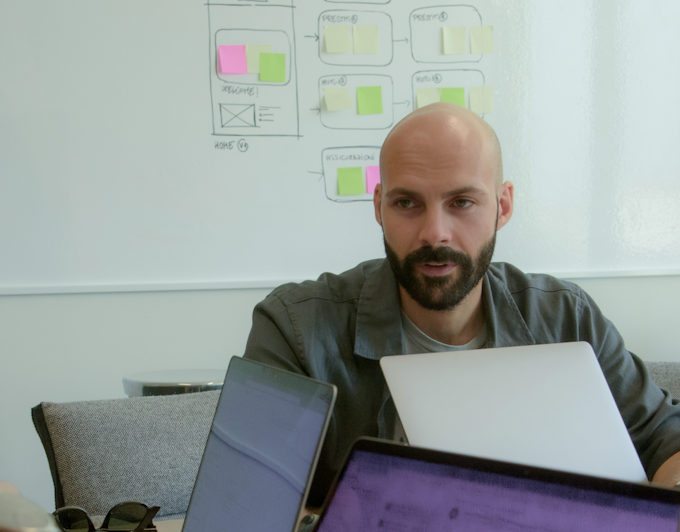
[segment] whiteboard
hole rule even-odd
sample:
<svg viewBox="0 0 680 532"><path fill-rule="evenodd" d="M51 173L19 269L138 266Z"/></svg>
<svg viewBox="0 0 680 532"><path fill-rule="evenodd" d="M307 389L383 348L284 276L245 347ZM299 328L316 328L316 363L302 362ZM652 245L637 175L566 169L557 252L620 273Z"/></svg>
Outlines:
<svg viewBox="0 0 680 532"><path fill-rule="evenodd" d="M315 278L322 271L341 272L364 260L385 256L369 193L338 194L338 168L377 166L380 145L391 127L414 108L418 88L463 87L468 106L472 87L491 87L494 112L480 113L497 131L503 147L506 177L516 186L515 214L499 233L496 257L525 269L569 276L680 272L680 148L680 71L677 67L679 1L609 0L560 2L540 0L475 1L462 4L440 2L267 0L208 3L202 0L97 2L73 0L63 2L4 0L0 10L0 294L102 290L272 286L289 279ZM223 73L218 66L219 46L271 45L272 53L286 55L281 81L263 81L257 73ZM377 26L378 53L327 53L325 27ZM441 27L464 27L468 48L465 54L443 54ZM380 87L383 108L380 114L358 114L356 97L362 87ZM469 33L477 26L493 26L493 53L471 53ZM329 112L323 100L324 88L347 87L353 108Z"/></svg>

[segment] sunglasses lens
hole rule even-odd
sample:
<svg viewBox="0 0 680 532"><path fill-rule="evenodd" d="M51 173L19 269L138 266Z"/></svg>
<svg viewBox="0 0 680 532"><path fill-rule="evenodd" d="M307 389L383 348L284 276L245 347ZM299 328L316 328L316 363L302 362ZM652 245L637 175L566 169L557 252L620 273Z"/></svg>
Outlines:
<svg viewBox="0 0 680 532"><path fill-rule="evenodd" d="M65 530L71 532L87 532L89 529L88 516L82 509L67 508L58 511L55 517L61 527Z"/></svg>
<svg viewBox="0 0 680 532"><path fill-rule="evenodd" d="M130 503L119 506L111 514L107 529L110 530L133 530L143 519L147 511L146 507L138 503Z"/></svg>

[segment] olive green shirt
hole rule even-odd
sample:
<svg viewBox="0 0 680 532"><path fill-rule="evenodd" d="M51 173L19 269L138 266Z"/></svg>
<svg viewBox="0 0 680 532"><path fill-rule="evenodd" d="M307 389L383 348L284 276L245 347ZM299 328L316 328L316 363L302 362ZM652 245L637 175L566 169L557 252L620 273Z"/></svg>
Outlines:
<svg viewBox="0 0 680 532"><path fill-rule="evenodd" d="M404 354L398 286L388 262L384 258L365 262L340 275L325 273L318 280L281 286L255 307L245 357L335 384L338 389L338 397L308 500L310 506L320 506L352 442L361 435L393 438L396 412L378 362L382 356ZM578 341L587 341L593 347L639 456L650 478L664 461L680 449L680 406L674 405L669 395L654 384L640 359L628 352L620 335L585 292L576 285L547 275L525 274L510 264L493 263L483 279L483 307L486 323L486 348Z"/></svg>

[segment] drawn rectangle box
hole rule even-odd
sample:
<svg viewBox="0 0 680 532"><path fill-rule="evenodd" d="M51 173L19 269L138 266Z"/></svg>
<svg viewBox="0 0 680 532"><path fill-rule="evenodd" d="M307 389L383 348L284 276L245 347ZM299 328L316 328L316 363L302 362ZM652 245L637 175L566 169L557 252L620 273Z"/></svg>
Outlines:
<svg viewBox="0 0 680 532"><path fill-rule="evenodd" d="M465 96L466 108L469 108L469 87L486 86L486 77L482 71L475 69L467 69L461 68L459 69L420 71L413 74L412 79L412 101L415 109L417 104L417 90L423 88L465 88Z"/></svg>
<svg viewBox="0 0 680 532"><path fill-rule="evenodd" d="M255 104L219 104L220 110L220 127L256 127L256 115Z"/></svg>
<svg viewBox="0 0 680 532"><path fill-rule="evenodd" d="M347 195L343 196L338 194L338 185L337 180L338 168L361 167L365 185L366 171L366 167L379 165L380 146L350 146L348 147L335 147L327 148L322 151L322 163L325 192L326 197L330 200L336 202L372 201L373 194L366 193L353 195Z"/></svg>
<svg viewBox="0 0 680 532"><path fill-rule="evenodd" d="M212 118L212 134L222 136L247 136L300 137L297 77L294 42L293 6L290 0L278 0L276 4L237 5L219 4L207 4L209 37L207 46L210 56L210 79ZM248 62L248 49L254 45L261 45L260 53L285 54L285 81L261 81L251 56L248 74L222 74L217 67L217 47L231 45L246 46L246 58Z"/></svg>
<svg viewBox="0 0 680 532"><path fill-rule="evenodd" d="M283 84L289 83L291 78L292 50L290 39L287 33L281 30L232 29L218 29L214 35L214 51L220 46L229 45L270 45L272 53L286 54L286 80ZM217 76L221 80L230 84L269 85L274 83L260 81L258 73L238 74L224 74L217 69ZM214 64L217 68L217 56Z"/></svg>
<svg viewBox="0 0 680 532"><path fill-rule="evenodd" d="M394 120L393 81L391 76L372 74L350 74L346 75L324 76L319 79L318 89L321 124L329 129L364 130L387 129L393 125ZM357 111L357 87L381 86L382 92L383 114L359 115ZM347 88L354 105L352 109L347 109L339 111L327 111L324 101L324 88L336 88L343 87Z"/></svg>
<svg viewBox="0 0 680 532"><path fill-rule="evenodd" d="M409 16L410 32L410 44L412 57L416 62L437 63L450 63L479 62L483 54L448 55L444 54L442 48L442 27L467 27L469 32L469 28L483 25L482 14L473 5L441 5L421 8L413 10Z"/></svg>
<svg viewBox="0 0 680 532"><path fill-rule="evenodd" d="M326 64L346 66L388 66L393 60L393 23L391 18L387 13L374 11L333 10L323 12L319 15L317 32L319 37L318 50L320 60ZM351 51L344 53L327 53L325 49L325 26L347 26L351 35L353 35L353 26L377 26L379 51L377 54L358 54Z"/></svg>

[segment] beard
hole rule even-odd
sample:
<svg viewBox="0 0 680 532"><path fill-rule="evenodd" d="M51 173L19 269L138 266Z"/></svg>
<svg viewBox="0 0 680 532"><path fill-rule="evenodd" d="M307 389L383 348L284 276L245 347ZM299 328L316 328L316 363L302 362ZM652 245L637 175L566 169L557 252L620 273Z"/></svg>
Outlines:
<svg viewBox="0 0 680 532"><path fill-rule="evenodd" d="M430 246L423 247L408 254L402 262L383 236L385 249L388 261L398 282L413 300L426 310L449 311L457 307L480 281L488 269L494 252L496 236L495 230L493 235L481 248L475 260L468 254L445 247L434 248ZM417 264L428 262L450 262L457 265L458 277L452 279L450 275L438 277L426 276L417 272L416 268Z"/></svg>

